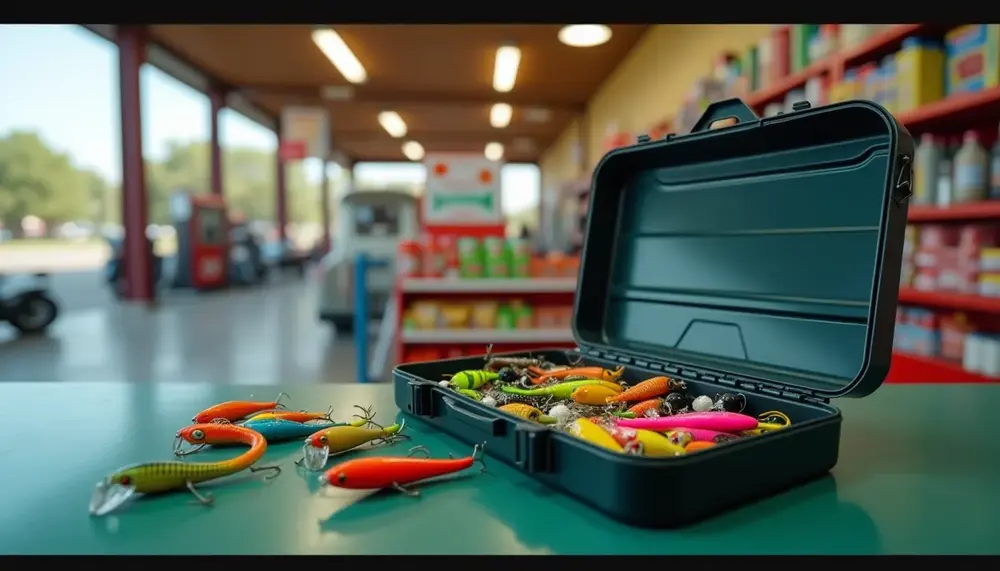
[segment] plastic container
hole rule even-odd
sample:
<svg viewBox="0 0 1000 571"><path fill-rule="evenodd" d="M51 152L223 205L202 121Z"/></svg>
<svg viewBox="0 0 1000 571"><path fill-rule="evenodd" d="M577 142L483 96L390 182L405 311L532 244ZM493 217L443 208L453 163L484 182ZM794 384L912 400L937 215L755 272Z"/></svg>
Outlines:
<svg viewBox="0 0 1000 571"><path fill-rule="evenodd" d="M936 204L936 194L939 176L939 169L942 158L942 148L939 140L931 134L924 134L921 138L915 154L914 163L914 193L912 201L916 204Z"/></svg>
<svg viewBox="0 0 1000 571"><path fill-rule="evenodd" d="M906 112L939 100L944 97L944 52L939 44L917 38L908 38L903 43L901 51L896 54L896 64L897 76L896 81L897 91L896 112Z"/></svg>
<svg viewBox="0 0 1000 571"><path fill-rule="evenodd" d="M947 62L947 94L980 91L1000 86L1000 31L1000 24L972 24L953 29L945 36L945 47Z"/></svg>
<svg viewBox="0 0 1000 571"><path fill-rule="evenodd" d="M988 170L989 166L989 155L979 142L977 134L973 131L967 131L963 139L963 144L955 155L953 168L955 184L953 190L953 201L957 203L975 202L985 200L989 192Z"/></svg>
<svg viewBox="0 0 1000 571"><path fill-rule="evenodd" d="M864 396L879 388L889 370L913 150L912 137L881 107L859 100L759 120L739 99L711 104L689 135L640 143L608 153L595 169L588 227L571 325L579 350L534 351L530 354L564 365L581 356L585 365L622 366L629 382L665 374L685 381L692 396L738 391L747 397L747 415L777 409L786 412L795 424L782 431L719 445L696 454L675 458L625 456L471 400L437 384L443 375L483 367L482 357L399 365L393 372L395 401L400 409L470 444L486 442L486 453L614 518L645 527L677 527L783 491L827 473L837 462L842 415L829 399ZM710 123L735 116L740 125L709 131Z"/></svg>

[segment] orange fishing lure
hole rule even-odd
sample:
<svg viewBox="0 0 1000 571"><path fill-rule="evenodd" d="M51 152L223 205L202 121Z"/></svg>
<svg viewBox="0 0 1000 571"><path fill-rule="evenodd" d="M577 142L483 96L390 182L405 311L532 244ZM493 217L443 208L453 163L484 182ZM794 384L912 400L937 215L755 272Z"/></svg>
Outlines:
<svg viewBox="0 0 1000 571"><path fill-rule="evenodd" d="M469 468L477 461L482 464L482 471L486 471L482 456L483 445L475 445L471 456L463 458L436 459L411 457L417 452L428 453L426 448L419 446L412 449L407 457L368 457L346 461L327 470L319 479L321 484L350 489L381 489L392 488L411 496L419 495L418 491L404 488L409 484L460 471Z"/></svg>
<svg viewBox="0 0 1000 571"><path fill-rule="evenodd" d="M632 413L637 417L641 417L649 410L659 410L664 402L664 398L654 398L652 399L645 400L629 408L628 411Z"/></svg>
<svg viewBox="0 0 1000 571"><path fill-rule="evenodd" d="M687 452L695 452L711 448L717 444L715 442L701 441L692 441L687 444L683 449Z"/></svg>
<svg viewBox="0 0 1000 571"><path fill-rule="evenodd" d="M332 421L333 406L331 406L326 413L317 412L297 411L279 411L263 413L252 416L250 420L279 419L300 423L305 423L310 421L321 420Z"/></svg>
<svg viewBox="0 0 1000 571"><path fill-rule="evenodd" d="M585 367L571 368L548 372L542 369L535 367L529 367L528 370L535 376L531 379L531 383L537 385L556 379L564 379L568 377L580 377L596 379L607 381L616 381L624 372L623 366L613 370L604 369L603 367Z"/></svg>
<svg viewBox="0 0 1000 571"><path fill-rule="evenodd" d="M640 383L626 390L619 394L606 399L606 403L631 402L649 400L663 395L669 393L672 387L672 381L667 377L654 377Z"/></svg>
<svg viewBox="0 0 1000 571"><path fill-rule="evenodd" d="M285 408L280 399L289 397L286 393L280 393L275 401L269 402L237 401L229 401L212 406L198 413L193 419L193 423L208 423L218 419L223 419L231 422L235 422L257 412Z"/></svg>

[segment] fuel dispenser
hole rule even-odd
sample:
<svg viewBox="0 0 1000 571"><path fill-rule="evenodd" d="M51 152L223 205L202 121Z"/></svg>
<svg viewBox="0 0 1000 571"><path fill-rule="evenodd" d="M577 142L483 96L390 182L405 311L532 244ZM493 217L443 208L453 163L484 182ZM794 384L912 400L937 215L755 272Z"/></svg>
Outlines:
<svg viewBox="0 0 1000 571"><path fill-rule="evenodd" d="M199 290L220 288L228 285L228 264L230 245L227 211L223 197L212 195L195 195L188 192L177 192L171 196L170 210L177 238L177 254L173 285L178 288L194 288Z"/></svg>

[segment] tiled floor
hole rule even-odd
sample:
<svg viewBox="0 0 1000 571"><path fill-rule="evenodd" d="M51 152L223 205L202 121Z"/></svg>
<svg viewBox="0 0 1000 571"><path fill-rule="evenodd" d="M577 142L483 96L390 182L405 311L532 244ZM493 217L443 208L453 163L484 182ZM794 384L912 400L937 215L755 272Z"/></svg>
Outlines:
<svg viewBox="0 0 1000 571"><path fill-rule="evenodd" d="M5 324L0 324L0 381L213 382L239 384L354 382L355 370L354 346L351 339L337 338L330 326L317 320L316 280L309 279L250 289L204 294L168 292L157 308L106 303L93 307L66 311L46 337L18 339Z"/></svg>

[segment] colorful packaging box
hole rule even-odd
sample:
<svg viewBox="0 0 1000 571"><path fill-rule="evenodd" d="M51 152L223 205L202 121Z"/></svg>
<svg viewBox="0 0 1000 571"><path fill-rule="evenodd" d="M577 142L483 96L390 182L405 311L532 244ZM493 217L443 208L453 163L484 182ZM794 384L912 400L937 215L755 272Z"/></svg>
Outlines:
<svg viewBox="0 0 1000 571"><path fill-rule="evenodd" d="M1000 24L972 24L953 29L945 36L947 67L947 95L965 92L974 92L1000 86L1000 31Z"/></svg>

